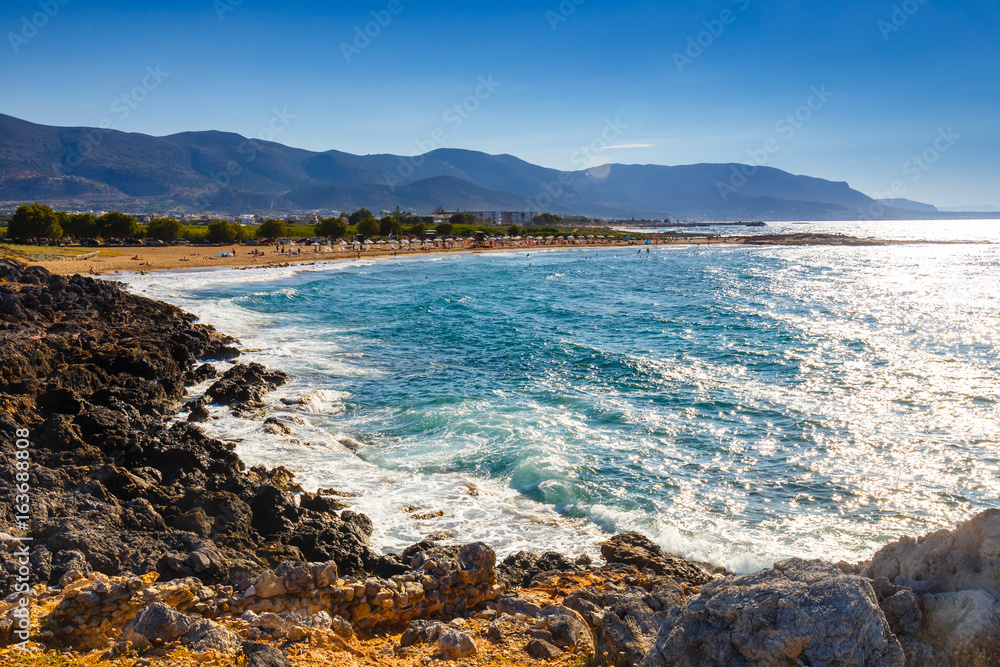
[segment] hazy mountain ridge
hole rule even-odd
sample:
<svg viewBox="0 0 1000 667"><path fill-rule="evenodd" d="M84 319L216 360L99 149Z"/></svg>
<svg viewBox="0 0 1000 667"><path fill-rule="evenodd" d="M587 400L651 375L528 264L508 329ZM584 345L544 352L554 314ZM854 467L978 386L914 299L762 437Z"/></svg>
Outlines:
<svg viewBox="0 0 1000 667"><path fill-rule="evenodd" d="M187 132L161 137L103 129L47 127L0 114L0 200L11 202L45 200L63 205L114 202L170 209L240 212L401 207L426 213L437 207L471 210L531 210L605 217L712 219L855 219L859 210L879 210L876 201L840 182L795 175L770 167L754 168L736 164L654 165L606 165L568 173L532 164L511 155L495 155L460 149L440 149L415 157L383 154L360 156L339 151L315 152L218 131ZM879 216L900 217L915 211L892 208Z"/></svg>

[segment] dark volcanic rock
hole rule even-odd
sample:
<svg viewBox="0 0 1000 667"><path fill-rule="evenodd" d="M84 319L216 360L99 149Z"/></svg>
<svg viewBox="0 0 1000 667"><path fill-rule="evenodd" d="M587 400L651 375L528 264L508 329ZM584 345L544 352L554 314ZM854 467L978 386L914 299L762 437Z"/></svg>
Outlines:
<svg viewBox="0 0 1000 667"><path fill-rule="evenodd" d="M238 364L229 369L220 379L210 386L206 393L217 403L231 406L234 411L240 412L262 407L264 395L282 385L288 381L288 375L279 371L271 372L259 363L252 363L248 365Z"/></svg>
<svg viewBox="0 0 1000 667"><path fill-rule="evenodd" d="M244 642L242 648L244 658L246 667L291 667L291 664L287 657L278 649L263 643L251 642Z"/></svg>
<svg viewBox="0 0 1000 667"><path fill-rule="evenodd" d="M372 522L353 512L332 513L338 505L315 498L298 508L286 491L294 487L290 472L257 470L250 474L229 445L207 437L196 425L184 421L165 426L185 396L187 385L211 379L216 370L198 360L223 360L238 355L232 340L175 307L130 294L119 285L81 276L67 278L0 260L0 456L14 461L17 429L30 431L32 473L31 524L21 531L14 526L9 504L0 506L0 523L34 538L33 583L57 584L94 570L108 575L159 573L161 580L195 576L207 583L248 581L280 554L280 560L308 554L310 561L335 561L346 573L393 565L367 548ZM214 384L213 398L244 409L258 407L265 393L287 381L287 376L255 364L238 364ZM0 554L0 590L11 590L18 565L6 552ZM14 497L14 469L0 465L0 497ZM190 411L195 421L206 416L196 403Z"/></svg>
<svg viewBox="0 0 1000 667"><path fill-rule="evenodd" d="M712 578L697 566L683 559L665 553L654 543L646 537L636 533L623 533L615 536L601 545L601 556L609 563L620 563L634 566L640 570L650 570L659 575L665 575L693 585L700 585L709 582Z"/></svg>
<svg viewBox="0 0 1000 667"><path fill-rule="evenodd" d="M512 589L529 586L533 578L539 575L554 571L561 572L571 572L581 570L576 564L557 552L547 552L540 556L531 552L523 551L510 555L504 559L499 568L500 579L507 587Z"/></svg>

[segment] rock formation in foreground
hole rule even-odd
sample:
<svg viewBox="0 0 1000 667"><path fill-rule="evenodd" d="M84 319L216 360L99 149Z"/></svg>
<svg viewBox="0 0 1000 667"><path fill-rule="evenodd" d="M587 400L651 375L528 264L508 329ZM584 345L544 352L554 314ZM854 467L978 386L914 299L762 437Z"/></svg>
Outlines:
<svg viewBox="0 0 1000 667"><path fill-rule="evenodd" d="M371 521L347 508L334 491L293 495L294 477L286 470L246 469L229 444L207 437L198 426L217 404L280 433L289 427L267 415L263 398L288 378L257 364L237 364L235 342L174 307L129 294L118 285L83 277L66 278L0 261L0 448L6 461L16 461L18 429L28 430L30 443L30 522L20 526L10 503L0 504L0 647L0 663L13 654L23 622L22 597L31 603L30 637L34 647L99 653L110 661L135 656L154 664L215 659L249 665L315 664L313 653L375 664L423 665L430 657L475 665L581 663L589 658L602 665L934 665L995 650L1000 623L1000 510L986 511L954 530L895 541L858 566L792 559L755 574L733 576L671 556L640 534L615 535L602 546L603 565L593 566L590 558L520 552L498 562L491 547L481 544L448 546L425 540L396 555L380 555L370 547ZM31 538L27 594L17 592L23 536ZM16 497L15 468L0 467L0 495ZM203 396L188 397L193 385L208 386Z"/></svg>

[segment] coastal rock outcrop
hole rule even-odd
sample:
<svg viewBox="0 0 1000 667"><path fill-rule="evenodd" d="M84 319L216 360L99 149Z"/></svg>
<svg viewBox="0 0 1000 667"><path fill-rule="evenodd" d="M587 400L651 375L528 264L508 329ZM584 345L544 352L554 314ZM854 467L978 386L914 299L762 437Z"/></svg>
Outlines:
<svg viewBox="0 0 1000 667"><path fill-rule="evenodd" d="M524 586L529 586L534 578L539 575L555 572L568 572L579 571L580 567L563 555L556 552L547 552L541 555L526 551L521 551L510 555L504 559L500 566L500 579L509 588L518 588Z"/></svg>
<svg viewBox="0 0 1000 667"><path fill-rule="evenodd" d="M235 365L223 374L221 378L211 385L205 393L216 403L230 406L235 413L239 414L263 407L263 396L286 383L290 377L282 371L270 371L258 363L244 364L240 363Z"/></svg>
<svg viewBox="0 0 1000 667"><path fill-rule="evenodd" d="M634 566L640 570L652 570L656 575L666 576L695 585L701 585L711 580L711 576L687 560L664 553L661 548L648 538L637 533L624 533L615 536L601 545L601 556L609 563L620 563Z"/></svg>
<svg viewBox="0 0 1000 667"><path fill-rule="evenodd" d="M869 582L862 577L844 574L837 566L822 562L791 559L776 564L774 568L751 574L711 582L670 621L661 628L655 647L647 654L642 667L774 666L779 667L794 664L827 665L871 665L902 667L905 663L903 650L890 628Z"/></svg>
<svg viewBox="0 0 1000 667"><path fill-rule="evenodd" d="M589 603L595 623L596 655L600 657L606 656L610 661L623 660L628 664L639 664L656 643L657 635L664 623L676 617L686 597L677 582L670 578L662 577L647 590L632 585L620 591L592 589L577 592L566 604L577 606L584 601Z"/></svg>
<svg viewBox="0 0 1000 667"><path fill-rule="evenodd" d="M229 606L232 613L294 613L307 616L322 611L347 619L355 629L364 630L379 626L389 626L460 614L486 601L496 599L503 589L497 582L495 552L485 544L475 543L459 547L442 547L426 543L407 550L404 555L407 562L406 572L384 579L376 577L338 579L334 563L283 563L274 570L262 573L244 595L231 601Z"/></svg>
<svg viewBox="0 0 1000 667"><path fill-rule="evenodd" d="M31 477L30 521L16 526L7 504L0 515L5 525L33 539L32 583L58 584L69 572L142 575L155 570L163 580L196 576L206 583L242 584L283 560L336 561L343 572L391 571L400 564L370 550L371 521L348 510L335 512L336 504L311 501L304 508L268 474L248 475L233 446L208 437L194 423L170 421L190 384L211 378L216 370L200 361L230 359L238 355L232 340L175 307L131 294L117 284L80 276L69 278L0 260L0 455L13 462L18 429L29 432ZM237 364L212 385L214 398L241 409L258 409L265 393L285 382L288 376L256 364ZM11 589L19 565L6 550L0 553L0 589ZM14 497L13 467L0 466L0 496Z"/></svg>
<svg viewBox="0 0 1000 667"><path fill-rule="evenodd" d="M930 593L934 594L973 590L982 590L995 598L1000 597L1000 510L994 509L983 512L952 530L941 530L919 538L905 537L880 549L863 567L865 575L873 579L884 577L896 585L909 588L918 594Z"/></svg>
<svg viewBox="0 0 1000 667"><path fill-rule="evenodd" d="M896 629L909 655L914 656L914 664L921 664L932 649L945 656L967 642L1000 634L1000 510L993 509L981 513L952 530L942 530L917 538L905 537L880 549L869 561L858 566L861 572L875 581L889 584L913 600L907 606L913 619L909 627ZM889 617L893 617L896 595L881 603Z"/></svg>

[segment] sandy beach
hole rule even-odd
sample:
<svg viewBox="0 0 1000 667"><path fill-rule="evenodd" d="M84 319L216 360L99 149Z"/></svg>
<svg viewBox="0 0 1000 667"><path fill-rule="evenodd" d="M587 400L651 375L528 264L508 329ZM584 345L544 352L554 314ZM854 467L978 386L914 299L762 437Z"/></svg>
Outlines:
<svg viewBox="0 0 1000 667"><path fill-rule="evenodd" d="M366 250L338 250L336 245L328 252L324 248L303 246L283 254L274 247L260 246L221 246L113 247L98 249L96 253L53 259L48 254L44 259L18 258L30 265L42 266L54 274L65 275L85 274L102 275L114 273L214 268L242 268L335 261L459 253L516 252L534 252L556 250L638 249L666 246L809 245L884 245L897 242L818 234L797 234L768 236L734 236L714 238L677 238L655 239L650 243L631 241L579 244L562 243L535 245L507 245L476 249L460 243L452 247L429 246L423 249L406 246L395 249L373 246Z"/></svg>

